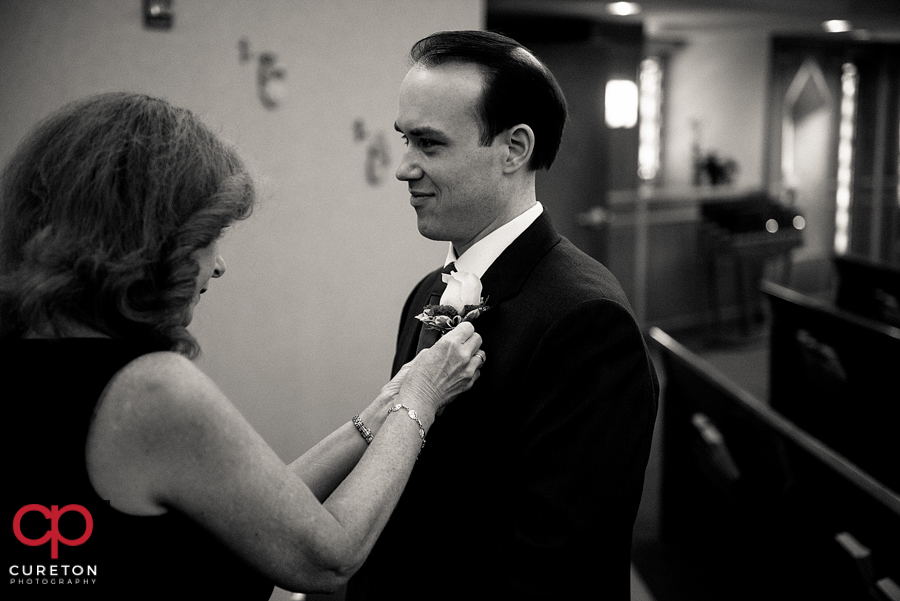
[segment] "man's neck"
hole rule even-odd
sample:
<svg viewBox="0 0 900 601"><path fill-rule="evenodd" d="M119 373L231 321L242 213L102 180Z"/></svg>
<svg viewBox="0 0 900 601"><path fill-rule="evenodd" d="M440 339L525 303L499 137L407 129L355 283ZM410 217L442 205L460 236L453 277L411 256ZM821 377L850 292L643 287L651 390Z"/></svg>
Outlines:
<svg viewBox="0 0 900 601"><path fill-rule="evenodd" d="M505 213L494 220L476 236L469 241L462 244L454 242L453 245L456 256L459 257L475 244L482 240L495 231L508 223L532 207L535 203L531 205L527 206L515 212Z"/></svg>
<svg viewBox="0 0 900 601"><path fill-rule="evenodd" d="M511 221L525 212L537 203L534 180L534 173L530 172L528 177L516 184L516 189L508 196L512 200L504 204L504 208L490 223L471 239L466 241L452 241L456 257L460 256L475 244L493 232Z"/></svg>
<svg viewBox="0 0 900 601"><path fill-rule="evenodd" d="M538 219L544 209L538 202L523 213L492 232L468 248L462 256L457 256L453 247L449 248L445 264L454 263L457 270L474 274L481 278L498 257L525 231Z"/></svg>

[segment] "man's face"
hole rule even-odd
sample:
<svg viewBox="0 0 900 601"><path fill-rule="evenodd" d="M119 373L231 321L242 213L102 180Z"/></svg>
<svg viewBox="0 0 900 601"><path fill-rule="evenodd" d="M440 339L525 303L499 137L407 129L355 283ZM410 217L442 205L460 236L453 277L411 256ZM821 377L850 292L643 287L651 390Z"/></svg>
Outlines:
<svg viewBox="0 0 900 601"><path fill-rule="evenodd" d="M397 179L408 182L411 205L416 209L418 230L427 239L451 241L460 253L482 236L498 217L502 200L499 193L503 175L503 161L507 148L499 142L501 135L489 146L481 146L476 104L482 94L482 75L475 66L464 64L448 64L431 68L416 65L408 72L400 88L398 113L394 127L404 135L407 149L396 172Z"/></svg>

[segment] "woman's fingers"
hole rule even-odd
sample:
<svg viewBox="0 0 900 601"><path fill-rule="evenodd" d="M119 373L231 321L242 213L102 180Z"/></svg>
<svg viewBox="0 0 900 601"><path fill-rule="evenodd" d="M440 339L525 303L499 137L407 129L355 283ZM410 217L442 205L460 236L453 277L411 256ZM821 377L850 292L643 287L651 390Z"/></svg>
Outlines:
<svg viewBox="0 0 900 601"><path fill-rule="evenodd" d="M458 339L464 341L471 337L475 332L474 325L470 322L464 321L459 324L444 336L443 338Z"/></svg>
<svg viewBox="0 0 900 601"><path fill-rule="evenodd" d="M403 389L417 393L424 401L427 397L432 402L437 414L459 394L470 389L480 375L480 371L486 362L486 353L481 349L482 339L471 323L464 322L445 335L431 348L421 353L411 362L403 367L411 369L402 380Z"/></svg>
<svg viewBox="0 0 900 601"><path fill-rule="evenodd" d="M442 337L438 344L443 343L452 345L455 344L459 345L461 354L466 357L470 357L479 350L482 343L482 339L480 335L475 332L474 326L469 322L462 322L449 332Z"/></svg>
<svg viewBox="0 0 900 601"><path fill-rule="evenodd" d="M451 343L457 343L464 349L468 351L473 354L480 346L482 341L481 336L475 332L474 326L469 322L462 322L449 332L443 336L441 340L447 340Z"/></svg>

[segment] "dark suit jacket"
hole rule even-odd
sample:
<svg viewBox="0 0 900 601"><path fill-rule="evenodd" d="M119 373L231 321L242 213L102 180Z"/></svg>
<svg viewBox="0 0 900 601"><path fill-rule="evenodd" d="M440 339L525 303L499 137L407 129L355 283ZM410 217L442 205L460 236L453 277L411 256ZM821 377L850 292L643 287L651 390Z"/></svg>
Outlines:
<svg viewBox="0 0 900 601"><path fill-rule="evenodd" d="M348 599L629 599L629 573L632 530L641 495L657 408L658 383L644 339L618 282L607 269L556 233L546 212L501 254L481 280L490 310L475 321L488 360L472 390L459 396L435 422L398 506L367 561L348 586ZM438 271L419 282L404 306L393 372L414 356L421 323L413 317L424 307Z"/></svg>

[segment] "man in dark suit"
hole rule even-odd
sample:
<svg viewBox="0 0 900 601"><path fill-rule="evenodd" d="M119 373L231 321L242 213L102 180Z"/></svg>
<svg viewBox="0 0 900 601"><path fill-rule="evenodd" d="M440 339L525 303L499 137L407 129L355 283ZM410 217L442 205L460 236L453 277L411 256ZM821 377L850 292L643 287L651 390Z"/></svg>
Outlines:
<svg viewBox="0 0 900 601"><path fill-rule="evenodd" d="M632 529L639 503L657 407L658 384L643 336L618 282L607 269L558 235L535 195L535 171L549 167L556 155L566 117L565 99L550 71L515 40L487 32L443 32L416 43L411 54L413 64L401 86L396 127L408 145L396 177L408 183L420 233L430 239L451 241L447 262L450 269L480 276L488 310L473 321L487 355L480 380L436 420L399 504L365 565L350 582L347 599L628 599ZM417 353L423 324L415 318L443 286L440 269L420 281L404 306L393 369L395 373Z"/></svg>

